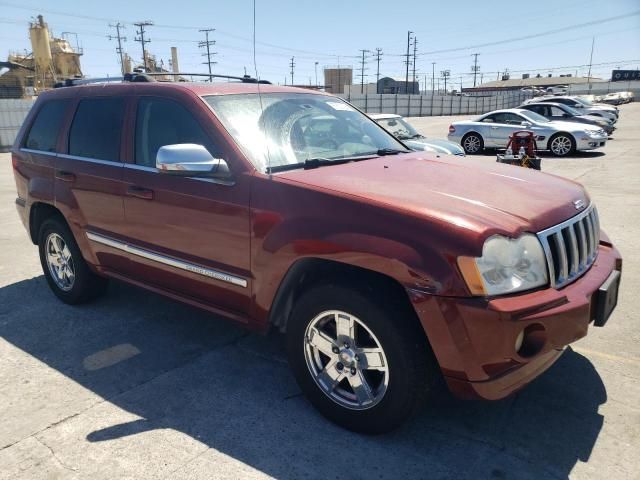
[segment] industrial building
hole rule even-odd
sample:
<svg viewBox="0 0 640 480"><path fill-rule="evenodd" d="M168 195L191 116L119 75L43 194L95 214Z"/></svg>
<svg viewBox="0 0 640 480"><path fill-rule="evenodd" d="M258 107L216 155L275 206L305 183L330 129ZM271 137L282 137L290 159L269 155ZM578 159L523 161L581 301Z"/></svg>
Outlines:
<svg viewBox="0 0 640 480"><path fill-rule="evenodd" d="M335 67L324 67L324 79L325 91L334 94L341 94L345 93L345 85L353 85L353 68L350 66L342 67L339 66Z"/></svg>
<svg viewBox="0 0 640 480"><path fill-rule="evenodd" d="M593 84L607 82L603 79L591 77L582 77L574 76L570 74L557 76L545 76L537 75L533 77L528 74L524 74L519 78L513 79L505 76L500 80L482 83L476 87L463 88L462 91L470 93L477 92L486 92L510 90L518 90L529 87L536 87L545 89L549 87L564 85L570 86L573 85L579 85L591 83Z"/></svg>

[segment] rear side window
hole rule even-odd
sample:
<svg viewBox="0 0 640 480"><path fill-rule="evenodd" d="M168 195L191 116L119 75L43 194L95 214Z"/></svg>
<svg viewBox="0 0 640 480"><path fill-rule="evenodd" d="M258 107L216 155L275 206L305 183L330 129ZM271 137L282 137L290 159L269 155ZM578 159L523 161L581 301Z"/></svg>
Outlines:
<svg viewBox="0 0 640 480"><path fill-rule="evenodd" d="M151 167L156 167L156 156L160 147L167 145L186 143L191 143L205 146L213 156L217 156L218 151L195 118L185 107L172 100L154 97L141 97L138 104L136 119L135 164Z"/></svg>
<svg viewBox="0 0 640 480"><path fill-rule="evenodd" d="M68 101L66 100L53 100L44 104L37 114L28 134L24 146L30 149L52 152L55 152L58 135Z"/></svg>
<svg viewBox="0 0 640 480"><path fill-rule="evenodd" d="M120 144L124 111L124 98L118 97L106 97L104 98L94 98L81 100L76 111L69 135L69 154L77 156L104 160L119 161Z"/></svg>

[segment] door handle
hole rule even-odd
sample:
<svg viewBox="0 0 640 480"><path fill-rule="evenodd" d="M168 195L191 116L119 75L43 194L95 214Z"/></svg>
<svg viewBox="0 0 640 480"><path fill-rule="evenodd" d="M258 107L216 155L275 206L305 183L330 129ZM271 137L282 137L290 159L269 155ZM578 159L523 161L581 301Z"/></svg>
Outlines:
<svg viewBox="0 0 640 480"><path fill-rule="evenodd" d="M76 180L76 175L70 172L59 170L55 172L55 178L66 182L72 182Z"/></svg>
<svg viewBox="0 0 640 480"><path fill-rule="evenodd" d="M135 197L147 200L153 200L154 194L153 190L137 186L129 186L126 193L129 196Z"/></svg>
<svg viewBox="0 0 640 480"><path fill-rule="evenodd" d="M491 128L492 130L496 130L500 128L496 126L492 126Z"/></svg>

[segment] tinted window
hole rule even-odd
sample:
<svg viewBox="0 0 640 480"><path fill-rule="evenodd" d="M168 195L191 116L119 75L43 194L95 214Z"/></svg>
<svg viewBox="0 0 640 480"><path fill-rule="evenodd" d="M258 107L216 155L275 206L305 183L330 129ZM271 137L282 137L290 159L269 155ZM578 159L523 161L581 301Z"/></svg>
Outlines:
<svg viewBox="0 0 640 480"><path fill-rule="evenodd" d="M25 147L30 149L54 152L56 149L57 138L67 104L67 100L55 100L45 103L37 114L26 139Z"/></svg>
<svg viewBox="0 0 640 480"><path fill-rule="evenodd" d="M116 97L93 98L80 101L71 128L69 139L69 154L84 157L115 161L119 161L120 143L124 110L124 99Z"/></svg>
<svg viewBox="0 0 640 480"><path fill-rule="evenodd" d="M136 119L135 162L140 165L155 167L156 163L156 154L160 147L173 144L191 143L205 146L214 157L218 156L217 151L199 124L187 109L175 101L160 98L148 97L142 97L138 104Z"/></svg>

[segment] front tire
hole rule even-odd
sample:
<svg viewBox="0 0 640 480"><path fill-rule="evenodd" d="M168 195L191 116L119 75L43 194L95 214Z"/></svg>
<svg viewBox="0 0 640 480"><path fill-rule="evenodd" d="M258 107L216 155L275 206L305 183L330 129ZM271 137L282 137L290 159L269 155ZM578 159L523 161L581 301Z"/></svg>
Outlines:
<svg viewBox="0 0 640 480"><path fill-rule="evenodd" d="M484 148L484 143L482 138L479 134L475 133L470 133L465 135L462 139L461 144L466 154L471 155L478 154L482 152Z"/></svg>
<svg viewBox="0 0 640 480"><path fill-rule="evenodd" d="M566 156L575 152L576 146L575 141L572 136L567 134L561 133L559 134L553 135L549 141L548 147L551 152L554 156L561 157Z"/></svg>
<svg viewBox="0 0 640 480"><path fill-rule="evenodd" d="M328 419L349 430L370 434L387 432L399 426L420 406L439 374L436 363L432 360L426 338L420 328L401 306L384 305L366 294L337 285L326 285L314 288L303 295L296 304L287 330L287 347L290 364L299 386L312 404Z"/></svg>
<svg viewBox="0 0 640 480"><path fill-rule="evenodd" d="M39 230L38 242L41 265L48 284L52 291L59 299L68 304L81 304L94 299L105 291L108 281L92 272L83 258L79 248L71 232L66 224L58 218L53 217L44 221Z"/></svg>

